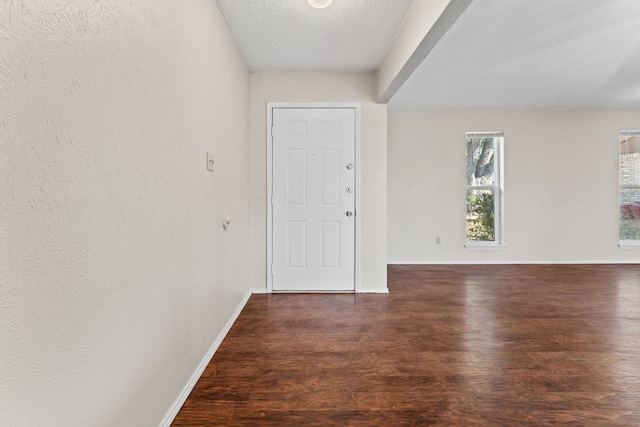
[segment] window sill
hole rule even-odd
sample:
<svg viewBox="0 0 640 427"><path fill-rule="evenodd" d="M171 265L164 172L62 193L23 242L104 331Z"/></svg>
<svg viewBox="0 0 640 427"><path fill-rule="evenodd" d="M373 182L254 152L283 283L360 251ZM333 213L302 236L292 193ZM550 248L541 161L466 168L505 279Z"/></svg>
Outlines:
<svg viewBox="0 0 640 427"><path fill-rule="evenodd" d="M619 243L618 246L621 250L629 250L640 249L640 242L638 243Z"/></svg>
<svg viewBox="0 0 640 427"><path fill-rule="evenodd" d="M507 248L508 246L504 244L500 244L488 243L484 244L480 243L472 244L474 243L468 243L464 245L467 250L499 250Z"/></svg>

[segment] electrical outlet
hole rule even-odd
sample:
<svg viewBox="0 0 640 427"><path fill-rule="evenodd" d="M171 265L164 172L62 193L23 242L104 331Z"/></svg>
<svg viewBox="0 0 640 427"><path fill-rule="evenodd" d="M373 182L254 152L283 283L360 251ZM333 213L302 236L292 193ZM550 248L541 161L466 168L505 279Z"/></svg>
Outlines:
<svg viewBox="0 0 640 427"><path fill-rule="evenodd" d="M441 239L438 235L435 239L435 243L436 245L440 245L441 243Z"/></svg>
<svg viewBox="0 0 640 427"><path fill-rule="evenodd" d="M207 170L214 172L214 166L215 162L214 155L208 152L207 153Z"/></svg>

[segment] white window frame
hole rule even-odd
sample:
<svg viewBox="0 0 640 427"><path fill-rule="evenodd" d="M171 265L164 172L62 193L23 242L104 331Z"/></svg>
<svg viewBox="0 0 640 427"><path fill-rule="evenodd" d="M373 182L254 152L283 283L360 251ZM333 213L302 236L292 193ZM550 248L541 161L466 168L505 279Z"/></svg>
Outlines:
<svg viewBox="0 0 640 427"><path fill-rule="evenodd" d="M619 149L618 152L618 205L620 208L620 191L626 189L636 190L640 190L640 184L636 185L630 184L626 184L624 185L620 184L620 176L621 172L620 165L620 140L624 137L629 137L636 136L640 137L640 130L624 130L619 133L618 144ZM618 233L619 247L625 249L631 249L640 248L640 240L624 240L620 239L620 223L619 221Z"/></svg>
<svg viewBox="0 0 640 427"><path fill-rule="evenodd" d="M466 222L465 225L465 247L468 249L493 249L506 247L504 240L504 168L503 160L504 154L504 131L490 131L486 132L466 132L465 143L470 138L494 137L494 164L495 184L490 186L474 186L466 185L465 196L465 219L466 217L466 197L469 190L492 190L494 193L494 222L495 241L475 241L466 239Z"/></svg>

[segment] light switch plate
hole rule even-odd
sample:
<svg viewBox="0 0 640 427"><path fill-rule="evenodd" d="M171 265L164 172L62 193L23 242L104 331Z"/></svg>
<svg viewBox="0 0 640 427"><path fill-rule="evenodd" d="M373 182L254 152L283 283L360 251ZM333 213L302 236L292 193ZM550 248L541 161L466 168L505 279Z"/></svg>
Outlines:
<svg viewBox="0 0 640 427"><path fill-rule="evenodd" d="M211 153L207 152L207 168L208 170L213 172L214 170L214 166L215 162L214 155Z"/></svg>

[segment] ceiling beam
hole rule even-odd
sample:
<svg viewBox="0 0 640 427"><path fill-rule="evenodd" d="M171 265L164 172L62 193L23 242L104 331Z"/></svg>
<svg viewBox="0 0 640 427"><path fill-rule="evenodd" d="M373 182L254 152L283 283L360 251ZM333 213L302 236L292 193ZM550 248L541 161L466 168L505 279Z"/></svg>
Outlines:
<svg viewBox="0 0 640 427"><path fill-rule="evenodd" d="M424 27L431 25L421 41L395 74L393 69L398 67L398 60L397 45L410 43L408 40L399 40L397 44L395 40L378 70L378 103L387 103L420 65L467 8L473 0L451 0L442 2L434 8L432 2L428 11L423 0L416 0L396 37L398 39L410 37L406 34L413 31L415 37L415 25L420 25L424 32ZM437 16L438 7L443 8L442 13ZM419 17L412 19L411 15ZM414 29L407 29L410 25ZM413 8L422 8L417 11Z"/></svg>

